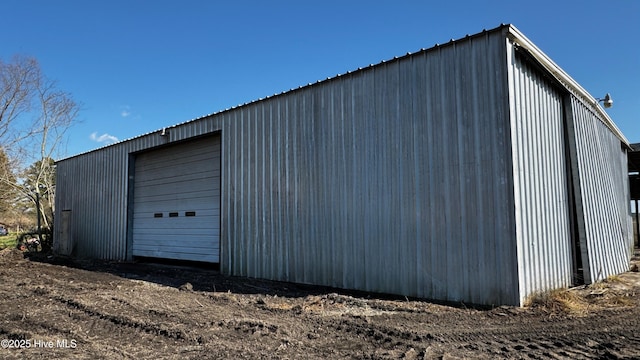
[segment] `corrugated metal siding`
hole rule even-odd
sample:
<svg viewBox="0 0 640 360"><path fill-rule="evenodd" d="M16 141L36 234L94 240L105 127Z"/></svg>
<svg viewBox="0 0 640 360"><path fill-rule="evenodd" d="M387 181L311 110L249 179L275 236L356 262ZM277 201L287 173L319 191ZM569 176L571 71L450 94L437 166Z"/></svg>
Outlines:
<svg viewBox="0 0 640 360"><path fill-rule="evenodd" d="M573 95L571 101L574 119L577 155L586 240L588 252L588 277L584 278L587 283L604 279L609 276L628 270L631 254L632 234L629 230L632 222L629 212L629 201L626 151L621 147L621 142L603 123L590 108Z"/></svg>
<svg viewBox="0 0 640 360"><path fill-rule="evenodd" d="M58 162L56 226L60 230L60 212L69 209L76 256L121 260L130 256L129 160L132 153L222 130L221 267L230 274L318 284L447 300L489 304L520 304L526 295L541 288L564 286L570 277L566 215L564 156L558 96L540 75L514 58L506 39L510 27L504 27L315 84L165 129L166 137L156 132ZM624 153L604 126L586 113L577 134L585 204L606 204L603 209L586 205L592 266L605 275L620 269L628 254L615 253L625 239L615 231L631 228L623 213L627 205L622 170L625 166ZM590 163L589 145L595 141L604 144L597 149L598 162ZM608 186L615 201L607 205L606 196L596 191ZM609 158L607 174L591 174Z"/></svg>
<svg viewBox="0 0 640 360"><path fill-rule="evenodd" d="M514 188L519 266L518 271L521 301L535 292L562 287L571 286L572 262L568 184L567 180L563 112L563 95L537 69L530 65L524 57L510 49L510 74Z"/></svg>
<svg viewBox="0 0 640 360"><path fill-rule="evenodd" d="M74 243L74 254L81 257L96 258L112 260L125 260L127 256L127 242L128 180L129 154L189 138L220 130L220 123L217 118L209 117L198 120L197 123L187 123L166 129L167 136L161 136L158 131L124 142L57 162L57 176L55 229L61 229L61 211L70 210L72 214L70 229Z"/></svg>
<svg viewBox="0 0 640 360"><path fill-rule="evenodd" d="M478 303L518 303L511 174L504 39L500 32L493 32L406 57L220 114L223 122L223 254L222 267L224 272L238 275Z"/></svg>
<svg viewBox="0 0 640 360"><path fill-rule="evenodd" d="M56 215L63 210L71 210L71 223L70 228L75 241L74 254L84 257L90 257L106 259L124 259L126 255L127 205L126 189L127 169L127 159L128 153L122 151L121 147L110 147L97 152L88 153L71 161L60 162L57 166ZM59 225L58 220L62 217L56 216L56 229Z"/></svg>

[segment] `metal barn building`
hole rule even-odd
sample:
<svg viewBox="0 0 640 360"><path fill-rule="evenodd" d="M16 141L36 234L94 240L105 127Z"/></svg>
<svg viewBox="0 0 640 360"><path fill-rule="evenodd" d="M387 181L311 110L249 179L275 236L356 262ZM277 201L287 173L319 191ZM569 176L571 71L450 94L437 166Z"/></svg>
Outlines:
<svg viewBox="0 0 640 360"><path fill-rule="evenodd" d="M130 260L141 257L178 259L217 263L224 274L330 286L467 303L522 305L528 296L540 291L596 281L627 270L632 248L627 171L628 142L597 101L512 25L506 25L387 61L58 161L54 248L60 253L99 259Z"/></svg>

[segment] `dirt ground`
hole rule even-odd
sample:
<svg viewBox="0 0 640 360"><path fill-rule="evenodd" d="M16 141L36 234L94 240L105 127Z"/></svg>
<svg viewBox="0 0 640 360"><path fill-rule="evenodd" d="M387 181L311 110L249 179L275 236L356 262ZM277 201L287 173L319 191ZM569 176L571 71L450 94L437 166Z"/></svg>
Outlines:
<svg viewBox="0 0 640 360"><path fill-rule="evenodd" d="M505 358L514 359L579 358L624 359L640 358L640 273L630 272L611 278L606 282L556 293L525 308L503 307L484 309L438 304L410 299L350 292L333 289L224 276L210 270L161 265L78 261L56 257L24 258L18 250L0 250L0 359L175 359L262 358L305 359L320 358L399 359L486 359Z"/></svg>

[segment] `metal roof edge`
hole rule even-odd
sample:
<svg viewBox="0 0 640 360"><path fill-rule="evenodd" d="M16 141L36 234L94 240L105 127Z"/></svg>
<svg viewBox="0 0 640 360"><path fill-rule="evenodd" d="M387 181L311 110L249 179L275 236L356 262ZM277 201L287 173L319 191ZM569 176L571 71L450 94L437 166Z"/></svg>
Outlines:
<svg viewBox="0 0 640 360"><path fill-rule="evenodd" d="M628 140L616 125L611 118L600 105L598 100L589 93L551 59L512 24L509 24L504 27L507 29L507 36L514 42L521 47L527 50L540 64L563 84L568 87L593 106L601 117L605 120L604 123L630 150L630 144Z"/></svg>
<svg viewBox="0 0 640 360"><path fill-rule="evenodd" d="M409 52L404 55L395 57L349 71L319 80L271 95L240 104L221 110L172 125L166 126L160 129L154 130L110 144L63 158L56 161L56 163L80 156L89 153L111 147L156 133L164 128L168 129L177 127L259 102L313 86L343 77L349 76L411 56L426 52L434 51L439 48L495 32L504 30L509 38L519 46L527 50L540 64L563 84L578 94L587 102L591 103L604 120L605 125L630 149L629 142L609 116L599 104L598 100L591 95L535 45L512 24L501 24L493 29L484 29L480 32L457 39L452 39L444 43L437 43L428 48L422 48L415 52Z"/></svg>
<svg viewBox="0 0 640 360"><path fill-rule="evenodd" d="M144 137L160 131L181 126L193 122L243 107L272 98L284 95L323 83L347 76L349 76L402 59L419 54L436 50L441 47L448 46L463 41L475 38L490 33L497 32L511 25L503 23L494 28L488 29L484 29L480 32L467 35L458 39L451 39L443 43L436 43L432 46L427 48L421 48L414 52L408 52L403 55L384 60L374 63L352 70L312 82L274 94L256 99L220 110L172 125L167 126L125 139L120 140L114 143L101 146L96 148L62 158L55 161L56 163L101 150Z"/></svg>

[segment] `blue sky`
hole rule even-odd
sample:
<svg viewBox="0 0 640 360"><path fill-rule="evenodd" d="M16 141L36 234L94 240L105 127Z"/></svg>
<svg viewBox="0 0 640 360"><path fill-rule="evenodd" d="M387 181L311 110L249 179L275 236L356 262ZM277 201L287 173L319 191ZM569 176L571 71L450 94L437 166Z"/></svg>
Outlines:
<svg viewBox="0 0 640 360"><path fill-rule="evenodd" d="M71 93L82 106L78 124L71 129L65 155L72 155L100 147L116 139L122 140L182 122L368 65L507 23L513 24L596 98L610 92L615 103L608 113L631 142L640 142L640 0L578 1L564 0L546 1L357 1L213 1L197 0L163 1L1 0L0 57L7 62L15 53L37 57L46 75L58 81L59 87Z"/></svg>

